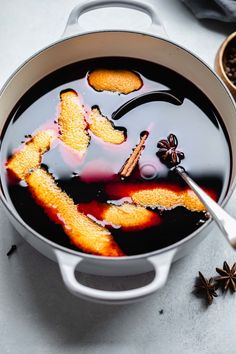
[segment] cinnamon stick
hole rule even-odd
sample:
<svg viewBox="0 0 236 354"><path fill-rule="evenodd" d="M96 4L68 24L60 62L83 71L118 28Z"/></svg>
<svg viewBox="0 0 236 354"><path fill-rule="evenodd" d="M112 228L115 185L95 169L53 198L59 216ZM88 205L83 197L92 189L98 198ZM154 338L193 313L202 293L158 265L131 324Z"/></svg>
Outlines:
<svg viewBox="0 0 236 354"><path fill-rule="evenodd" d="M145 147L145 142L149 134L146 130L140 137L140 141L138 145L133 149L133 151L128 159L127 159L119 172L119 174L123 177L129 177L134 169Z"/></svg>

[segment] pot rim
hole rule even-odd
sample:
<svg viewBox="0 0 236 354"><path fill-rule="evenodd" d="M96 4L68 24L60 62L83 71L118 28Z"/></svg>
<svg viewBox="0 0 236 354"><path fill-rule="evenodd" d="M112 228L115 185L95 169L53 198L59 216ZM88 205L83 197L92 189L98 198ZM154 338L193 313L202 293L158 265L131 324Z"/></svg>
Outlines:
<svg viewBox="0 0 236 354"><path fill-rule="evenodd" d="M76 251L60 245L48 239L29 226L20 216L17 212L8 202L1 187L0 190L0 200L8 211L16 220L19 223L30 232L32 236L39 239L55 249L90 260L98 260L100 259L104 262L112 262L121 260L130 261L151 257L167 252L180 246L186 243L195 237L204 229L211 224L213 220L211 217L200 227L192 233L179 241L161 249L146 253L135 255L116 257L112 257L88 254L80 251ZM223 81L211 68L207 63L198 56L183 46L176 43L167 38L163 38L160 36L147 33L129 30L97 30L93 31L86 31L81 34L77 34L57 40L43 48L39 50L24 61L9 77L0 90L0 98L4 93L5 89L19 71L33 59L48 49L66 41L79 37L92 35L98 33L128 33L151 37L159 40L164 41L185 51L206 67L214 76L218 80L226 94L230 97L231 103L233 104L236 114L236 105L229 90ZM226 195L219 204L223 207L227 204L236 186L236 177L235 177L230 188L228 188Z"/></svg>

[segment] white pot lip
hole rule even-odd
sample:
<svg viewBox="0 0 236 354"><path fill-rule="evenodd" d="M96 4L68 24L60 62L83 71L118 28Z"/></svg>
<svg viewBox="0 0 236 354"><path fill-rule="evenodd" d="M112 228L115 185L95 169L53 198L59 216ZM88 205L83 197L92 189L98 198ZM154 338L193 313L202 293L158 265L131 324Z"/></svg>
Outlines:
<svg viewBox="0 0 236 354"><path fill-rule="evenodd" d="M18 214L16 210L7 202L3 193L2 188L0 188L0 200L11 215L22 226L30 232L32 236L39 239L50 246L55 250L60 250L66 253L72 254L84 259L95 261L101 260L103 262L133 261L153 257L172 250L181 246L195 237L204 229L212 223L212 218L205 222L202 226L186 237L175 243L161 249L142 254L118 257L111 257L88 254L70 249L62 246L49 240L44 236L33 229L27 224L24 221ZM94 31L87 31L81 34L77 34L64 38L60 39L41 49L27 59L12 73L0 90L0 96L4 93L5 89L19 71L33 59L45 51L59 44L75 38L100 33L121 33L136 34L151 37L159 40L164 41L185 51L206 67L211 73L220 83L226 95L230 97L231 104L233 104L236 113L236 104L230 92L222 80L211 68L206 62L186 48L166 38L164 38L143 32L128 30L96 30ZM233 183L227 192L226 196L220 204L223 208L227 204L236 186L236 177L234 177Z"/></svg>

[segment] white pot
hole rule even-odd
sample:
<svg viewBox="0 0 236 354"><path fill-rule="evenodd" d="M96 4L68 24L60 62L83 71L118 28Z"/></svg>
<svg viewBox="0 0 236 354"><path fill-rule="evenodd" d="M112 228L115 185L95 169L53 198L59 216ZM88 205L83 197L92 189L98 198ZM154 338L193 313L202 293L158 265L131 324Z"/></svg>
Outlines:
<svg viewBox="0 0 236 354"><path fill-rule="evenodd" d="M157 16L155 8L151 3L138 0L123 0L117 1L101 0L83 1L71 12L64 35L73 37L60 40L36 54L26 62L12 75L3 88L0 95L0 126L2 130L9 114L16 103L26 91L42 78L63 66L89 58L109 56L118 56L138 58L151 61L165 66L175 71L194 83L212 102L220 114L228 132L233 154L230 187L222 203L226 204L235 186L236 174L236 134L236 110L234 102L229 92L217 75L201 60L187 50L165 38L165 34ZM186 238L166 248L146 254L126 257L113 258L90 255L62 247L50 241L29 227L19 216L7 200L1 190L0 196L9 218L19 233L34 247L46 256L58 262L65 285L72 293L85 299L108 303L121 303L133 301L144 297L152 293L165 284L167 279L171 263L186 254L207 235L213 222L210 220ZM77 35L81 30L78 23L79 16L84 12L97 7L115 5L134 8L149 14L152 19L152 24L148 32L116 31L104 31L88 32ZM75 277L75 269L78 265L81 272L104 275L127 275L144 273L154 269L155 277L150 284L136 289L121 291L107 291L90 288L81 284Z"/></svg>

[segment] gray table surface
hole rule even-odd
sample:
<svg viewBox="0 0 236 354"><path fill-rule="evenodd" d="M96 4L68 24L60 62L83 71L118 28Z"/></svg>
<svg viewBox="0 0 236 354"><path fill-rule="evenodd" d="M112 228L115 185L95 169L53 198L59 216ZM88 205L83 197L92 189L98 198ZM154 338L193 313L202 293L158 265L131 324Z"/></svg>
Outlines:
<svg viewBox="0 0 236 354"><path fill-rule="evenodd" d="M215 266L221 266L225 259L231 263L236 260L234 253L216 229L187 257L173 265L167 285L147 300L136 304L114 307L88 303L69 294L62 283L57 265L43 257L32 248L13 230L1 207L0 217L0 353L32 354L63 353L125 353L196 354L200 353L229 354L236 353L236 342L235 329L236 323L235 296L230 294L218 298L213 305L206 310L201 301L192 295L193 280L199 269L208 276L214 274ZM36 51L58 38L63 30L70 11L79 0L49 0L45 1L29 0L16 0L6 1L0 0L0 84L2 85L15 68ZM193 51L212 66L217 49L227 34L234 30L234 26L207 22L199 23L179 0L157 0L156 4L161 19L171 39ZM122 22L129 20L129 26L133 28L148 24L147 17L137 13L131 17L119 9L119 16L112 17L114 10L106 9L84 15L81 20L82 25L97 28L110 23L117 26ZM7 259L6 253L13 242L18 246L17 253ZM236 216L236 193L227 207L230 212ZM104 283L103 279L95 280L95 284ZM163 308L164 314L158 313ZM145 281L145 275L140 280ZM134 283L140 279L134 279Z"/></svg>

